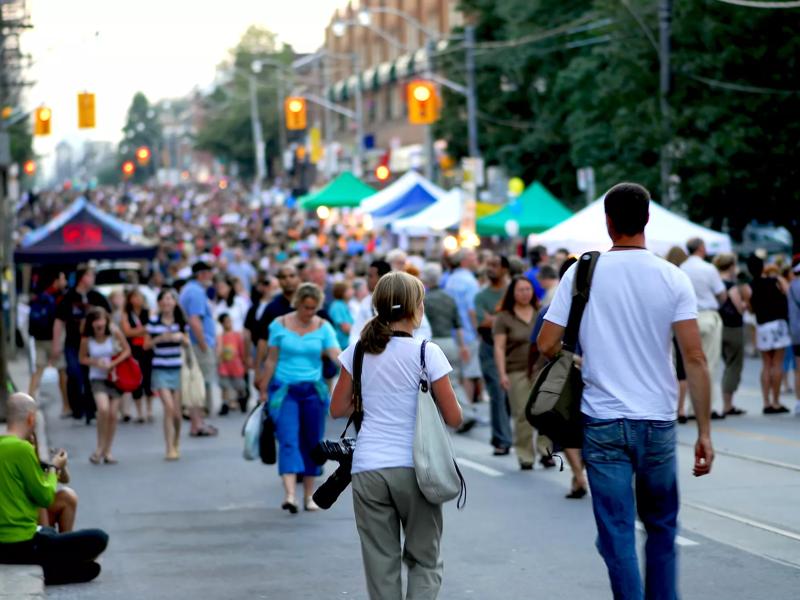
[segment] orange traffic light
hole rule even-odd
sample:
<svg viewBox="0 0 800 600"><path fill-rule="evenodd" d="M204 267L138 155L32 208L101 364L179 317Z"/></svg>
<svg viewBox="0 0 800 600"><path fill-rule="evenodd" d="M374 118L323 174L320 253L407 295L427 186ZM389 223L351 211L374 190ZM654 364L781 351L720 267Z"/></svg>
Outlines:
<svg viewBox="0 0 800 600"><path fill-rule="evenodd" d="M38 107L35 112L34 135L41 136L51 135L51 120L52 114L50 109L46 107Z"/></svg>
<svg viewBox="0 0 800 600"><path fill-rule="evenodd" d="M304 130L307 126L307 110L305 97L290 97L285 100L284 105L286 128L290 130Z"/></svg>
<svg viewBox="0 0 800 600"><path fill-rule="evenodd" d="M383 182L387 181L391 175L391 172L388 166L381 164L375 170L375 176L378 181Z"/></svg>
<svg viewBox="0 0 800 600"><path fill-rule="evenodd" d="M122 165L122 172L124 177L127 178L131 177L135 172L136 168L133 161L125 161Z"/></svg>
<svg viewBox="0 0 800 600"><path fill-rule="evenodd" d="M26 175L31 176L35 173L36 169L36 163L32 160L27 160L23 166L23 170Z"/></svg>
<svg viewBox="0 0 800 600"><path fill-rule="evenodd" d="M438 119L438 103L435 86L432 82L424 80L416 80L409 83L407 89L408 119L410 124L432 124Z"/></svg>
<svg viewBox="0 0 800 600"><path fill-rule="evenodd" d="M10 118L13 113L13 107L9 106L4 106L0 114L3 120L8 120L6 119Z"/></svg>
<svg viewBox="0 0 800 600"><path fill-rule="evenodd" d="M148 164L151 157L150 149L146 146L142 146L137 149L135 155L139 165L144 166Z"/></svg>
<svg viewBox="0 0 800 600"><path fill-rule="evenodd" d="M95 95L91 93L80 93L77 98L78 100L78 125L79 129L95 128Z"/></svg>

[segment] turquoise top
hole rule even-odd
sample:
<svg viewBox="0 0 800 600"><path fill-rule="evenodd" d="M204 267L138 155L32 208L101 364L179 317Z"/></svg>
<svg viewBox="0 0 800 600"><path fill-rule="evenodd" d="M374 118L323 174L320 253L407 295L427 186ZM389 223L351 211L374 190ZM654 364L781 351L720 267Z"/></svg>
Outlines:
<svg viewBox="0 0 800 600"><path fill-rule="evenodd" d="M343 332L340 324L347 323L351 325L355 322L347 304L344 300L334 300L329 307L328 312L335 327L337 339L341 348L346 348L349 344L349 334Z"/></svg>
<svg viewBox="0 0 800 600"><path fill-rule="evenodd" d="M329 322L323 321L322 326L315 330L302 335L288 329L281 323L281 319L276 319L269 325L269 346L279 348L279 356L274 376L281 382L287 384L306 382L316 382L322 379L322 355L325 350L332 349L340 349L334 329Z"/></svg>

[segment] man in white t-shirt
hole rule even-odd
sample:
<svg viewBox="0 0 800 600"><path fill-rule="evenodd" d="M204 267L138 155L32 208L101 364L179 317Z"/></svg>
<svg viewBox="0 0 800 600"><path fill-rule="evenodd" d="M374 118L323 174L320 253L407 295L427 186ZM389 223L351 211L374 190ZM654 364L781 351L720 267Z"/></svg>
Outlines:
<svg viewBox="0 0 800 600"><path fill-rule="evenodd" d="M707 252L703 240L699 238L693 238L687 241L687 249L690 256L681 266L681 270L688 275L696 294L698 307L698 322L703 348L711 377L715 376L721 359L722 347L723 324L719 309L727 297L726 288L716 267L706 261ZM719 401L719 386L712 386L712 407ZM725 418L724 408L718 413L713 411L712 418Z"/></svg>
<svg viewBox="0 0 800 600"><path fill-rule="evenodd" d="M674 331L682 352L697 419L698 439L695 448L694 475L709 474L713 458L709 413L710 381L697 323L696 301L689 278L677 268L646 250L644 229L649 217L649 193L640 185L625 183L613 187L605 196L606 225L614 246L599 258L593 277L589 299L578 333L582 357L584 432L583 457L586 463L598 533L597 546L606 563L615 599L677 598L675 538L679 505L676 466L676 441L675 422L678 387L671 356L671 342ZM549 358L559 353L572 301L575 265L564 276L547 313L538 341L538 348ZM649 536L646 547L646 591L643 587L636 551L635 523L637 511Z"/></svg>

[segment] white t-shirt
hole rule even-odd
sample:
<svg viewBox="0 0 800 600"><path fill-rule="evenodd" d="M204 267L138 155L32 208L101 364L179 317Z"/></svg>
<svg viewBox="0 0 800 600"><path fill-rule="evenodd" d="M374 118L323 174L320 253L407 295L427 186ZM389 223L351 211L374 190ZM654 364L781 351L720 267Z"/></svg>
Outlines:
<svg viewBox="0 0 800 600"><path fill-rule="evenodd" d="M696 294L699 311L717 311L720 306L717 296L726 290L725 286L717 269L712 265L695 255L693 255L686 260L681 266L681 270L688 275Z"/></svg>
<svg viewBox="0 0 800 600"><path fill-rule="evenodd" d="M393 337L380 355L364 354L361 379L364 416L353 459L352 473L395 467L413 467L413 444L420 377L420 341L413 338ZM430 341L426 347L426 364L430 381L434 382L448 375L452 369L441 349ZM352 375L355 344L350 344L339 357L342 367Z"/></svg>
<svg viewBox="0 0 800 600"><path fill-rule="evenodd" d="M589 300L580 326L579 339L583 354L582 374L585 385L581 412L598 419L615 419L619 418L670 421L675 419L678 391L676 375L671 356L672 323L697 318L697 304L690 280L679 268L645 250L628 250L606 253L599 258L593 277ZM566 327L572 300L571 293L577 264L567 271L545 316L545 320Z"/></svg>

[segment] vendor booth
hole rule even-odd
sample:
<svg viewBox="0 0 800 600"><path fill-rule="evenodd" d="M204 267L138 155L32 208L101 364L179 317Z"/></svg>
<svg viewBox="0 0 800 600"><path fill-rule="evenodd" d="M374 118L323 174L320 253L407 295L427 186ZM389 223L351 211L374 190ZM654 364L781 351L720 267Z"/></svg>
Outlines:
<svg viewBox="0 0 800 600"><path fill-rule="evenodd" d="M476 225L476 230L479 235L486 236L496 235L513 237L517 235L524 236L533 233L539 233L547 230L570 217L572 213L539 182L535 182L517 198L495 213L477 220Z"/></svg>

